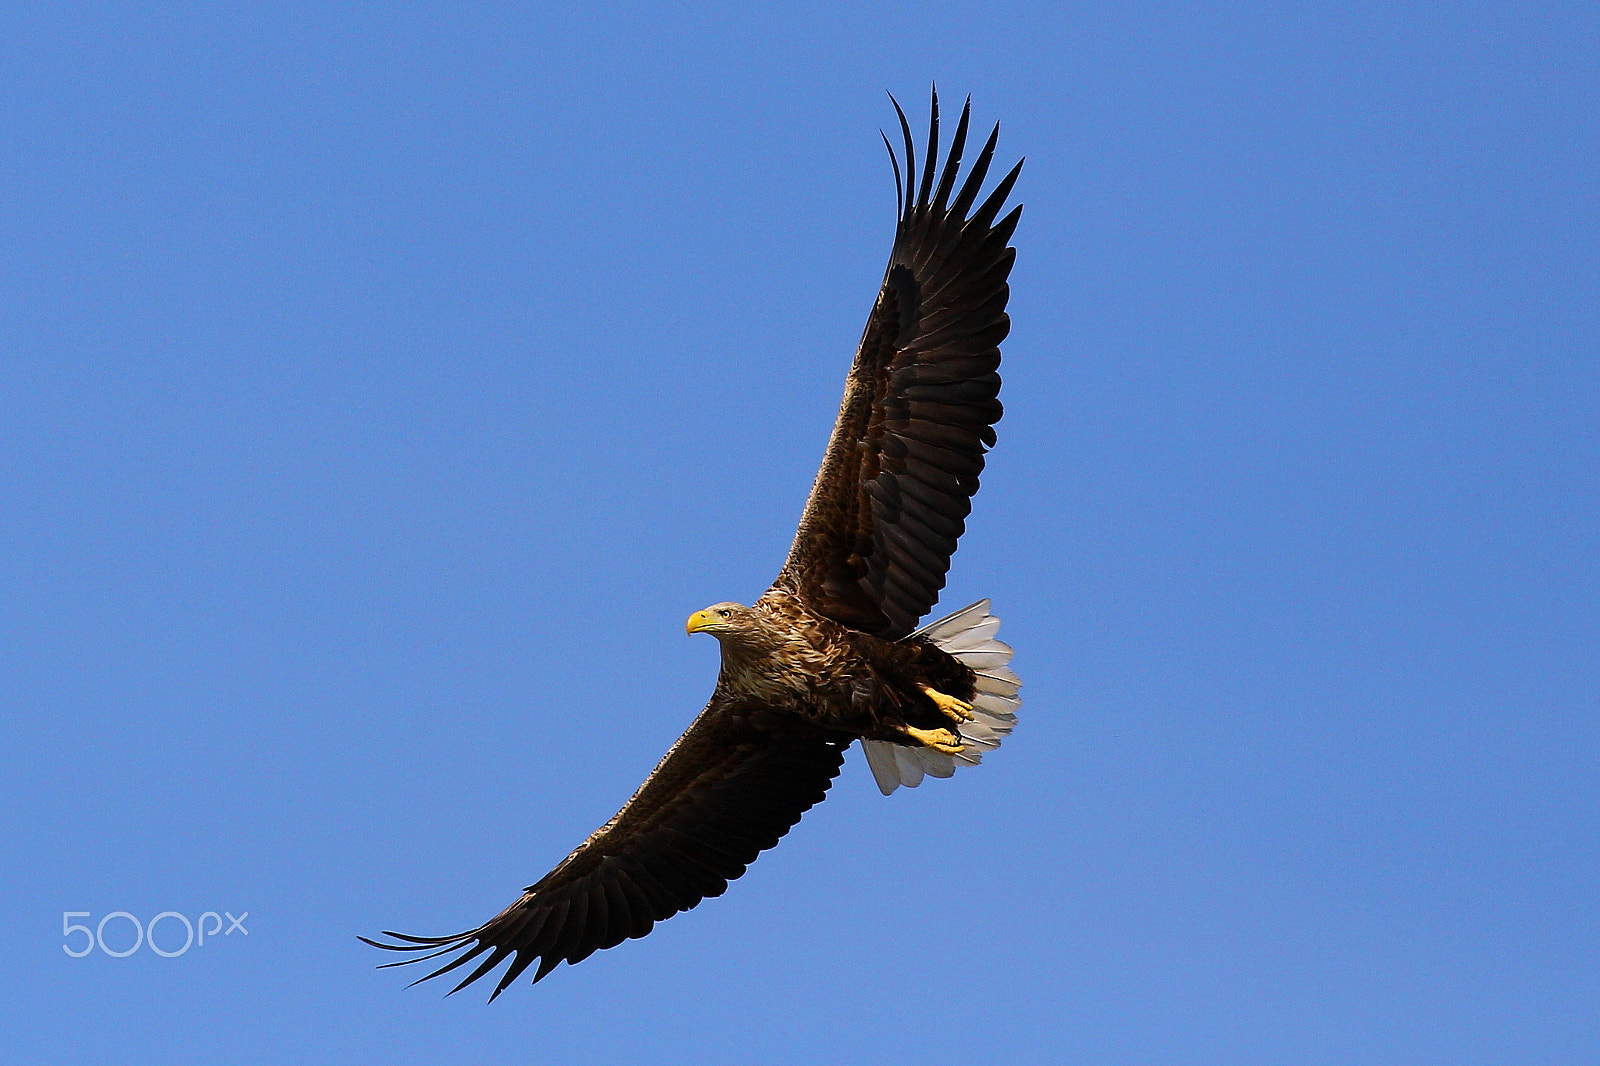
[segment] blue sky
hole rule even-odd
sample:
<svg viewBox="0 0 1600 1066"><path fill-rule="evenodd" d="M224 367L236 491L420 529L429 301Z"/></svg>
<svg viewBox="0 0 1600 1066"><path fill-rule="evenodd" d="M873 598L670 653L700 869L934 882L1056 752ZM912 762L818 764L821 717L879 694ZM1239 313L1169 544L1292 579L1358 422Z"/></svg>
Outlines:
<svg viewBox="0 0 1600 1066"><path fill-rule="evenodd" d="M1600 1058L1597 808L1597 241L1600 18L1582 4L970 4L605 6L27 3L0 13L0 247L0 558L6 943L0 1036L15 1062L233 1063L447 1061L1265 1063L1570 1063ZM884 799L855 752L829 798L721 898L496 1002L405 985L356 934L455 931L487 919L614 811L703 704L717 669L715 642L682 633L690 610L764 590L786 551L890 244L894 188L877 131L892 124L889 90L922 122L933 81L1026 164L1005 366L1007 415L941 606L992 596L1026 686L1020 729L982 768ZM181 955L68 956L62 927L118 913L249 916ZM120 916L102 929L113 951L134 938ZM166 917L157 942L175 951L184 930Z"/></svg>

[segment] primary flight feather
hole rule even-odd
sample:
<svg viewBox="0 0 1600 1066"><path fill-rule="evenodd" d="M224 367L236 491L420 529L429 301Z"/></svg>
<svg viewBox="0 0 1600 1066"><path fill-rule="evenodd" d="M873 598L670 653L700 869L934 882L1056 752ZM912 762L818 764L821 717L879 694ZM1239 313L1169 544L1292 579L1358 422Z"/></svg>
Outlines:
<svg viewBox="0 0 1600 1066"><path fill-rule="evenodd" d="M909 124L896 102L906 170L889 145L900 210L889 265L846 382L842 406L787 560L772 587L750 606L722 602L690 615L687 632L714 634L721 644L721 669L711 700L623 808L510 906L479 927L447 937L419 937L389 932L373 946L411 954L393 966L447 957L424 981L475 963L452 993L509 961L490 1000L536 963L535 982L560 965L648 933L654 924L721 892L825 795L851 743L858 739L883 793L974 763L1012 729L1019 701L1010 648L993 638L999 623L983 600L919 630L913 628L938 599L1001 413L998 345L1008 333L1008 279L1020 206L999 217L1023 164L1019 162L979 201L999 137L996 125L963 180L958 176L970 121L967 101L941 166L938 99L934 93L921 175Z"/></svg>

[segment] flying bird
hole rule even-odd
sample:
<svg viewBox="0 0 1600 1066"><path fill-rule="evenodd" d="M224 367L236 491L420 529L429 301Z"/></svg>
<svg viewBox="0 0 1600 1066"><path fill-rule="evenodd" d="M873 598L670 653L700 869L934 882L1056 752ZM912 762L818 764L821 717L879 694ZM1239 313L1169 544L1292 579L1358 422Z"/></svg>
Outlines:
<svg viewBox="0 0 1600 1066"><path fill-rule="evenodd" d="M998 219L1023 165L1020 161L978 202L999 138L997 125L957 187L968 132L969 98L941 164L937 91L920 176L910 126L896 101L906 170L885 135L897 189L898 219L888 267L847 378L840 410L788 557L772 586L750 606L724 601L691 614L686 630L716 636L722 649L719 677L709 703L621 810L506 909L476 929L437 938L384 932L391 942L360 938L374 946L411 955L390 966L448 957L425 981L479 960L451 992L477 981L509 959L491 1001L536 962L535 983L559 966L648 933L654 924L720 893L825 795L856 739L883 794L978 763L1014 726L1019 683L985 599L918 630L917 623L937 601L1000 419L999 343L1008 335L1008 282L1020 205Z"/></svg>

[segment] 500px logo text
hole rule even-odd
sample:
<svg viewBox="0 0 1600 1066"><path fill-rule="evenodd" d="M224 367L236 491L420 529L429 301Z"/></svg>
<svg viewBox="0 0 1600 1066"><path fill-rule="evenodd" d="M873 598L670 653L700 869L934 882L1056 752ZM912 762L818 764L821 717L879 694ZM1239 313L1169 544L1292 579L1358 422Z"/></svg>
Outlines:
<svg viewBox="0 0 1600 1066"><path fill-rule="evenodd" d="M193 922L183 914L173 911L161 912L144 924L128 911L115 911L104 915L94 927L72 922L73 918L91 918L91 912L63 912L63 951L74 959L87 956L97 947L108 956L122 958L133 954L143 945L164 958L180 957L193 946L204 946L208 937L215 939L219 932L225 937L237 931L248 937L248 931L243 924L250 912L242 912L237 918L228 912L205 911ZM121 947L129 935L119 927L124 923L131 926L132 946ZM72 940L77 933L84 934L80 949L75 950ZM113 934L113 945L107 945L106 934L109 923ZM165 947L156 942L157 927L162 926L162 937ZM177 945L177 929L181 925L184 940ZM223 930L224 914L230 924Z"/></svg>

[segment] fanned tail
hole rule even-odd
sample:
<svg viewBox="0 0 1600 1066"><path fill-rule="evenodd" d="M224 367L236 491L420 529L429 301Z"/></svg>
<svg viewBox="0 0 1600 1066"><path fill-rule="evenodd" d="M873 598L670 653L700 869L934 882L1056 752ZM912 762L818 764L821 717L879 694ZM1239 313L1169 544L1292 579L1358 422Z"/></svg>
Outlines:
<svg viewBox="0 0 1600 1066"><path fill-rule="evenodd" d="M862 740L863 751L880 790L887 796L900 786L916 787L926 775L942 778L952 777L957 765L977 765L983 754L996 748L1015 725L1020 681L1008 665L1014 650L995 638L1001 621L989 613L990 601L985 598L915 631L977 672L977 691L972 703L973 721L959 725L964 751L954 756L928 748L874 740Z"/></svg>

